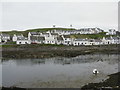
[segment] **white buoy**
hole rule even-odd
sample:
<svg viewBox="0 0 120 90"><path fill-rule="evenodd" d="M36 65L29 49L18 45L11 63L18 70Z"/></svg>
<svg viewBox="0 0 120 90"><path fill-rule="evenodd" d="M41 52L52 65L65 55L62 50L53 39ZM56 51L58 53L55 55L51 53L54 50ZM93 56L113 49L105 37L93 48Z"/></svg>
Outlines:
<svg viewBox="0 0 120 90"><path fill-rule="evenodd" d="M93 74L98 74L100 72L96 69L93 69Z"/></svg>

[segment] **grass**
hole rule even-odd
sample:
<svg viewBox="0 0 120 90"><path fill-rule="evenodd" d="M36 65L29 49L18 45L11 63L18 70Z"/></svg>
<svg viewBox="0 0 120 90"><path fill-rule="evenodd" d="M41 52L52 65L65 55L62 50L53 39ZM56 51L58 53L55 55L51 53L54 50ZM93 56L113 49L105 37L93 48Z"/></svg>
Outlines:
<svg viewBox="0 0 120 90"><path fill-rule="evenodd" d="M30 32L45 32L49 30L55 30L53 29L58 30L76 30L73 28L40 28L36 29L31 29L23 31L17 31L13 30L13 31L2 32L3 33L8 34L12 36L15 34L22 34L27 37L29 31ZM0 33L1 33L1 32L0 32Z"/></svg>
<svg viewBox="0 0 120 90"><path fill-rule="evenodd" d="M86 39L84 38L91 39L102 39L104 37L117 36L115 35L105 35L105 33L101 33L97 34L79 34L75 35L77 34L71 35L72 38L79 38Z"/></svg>

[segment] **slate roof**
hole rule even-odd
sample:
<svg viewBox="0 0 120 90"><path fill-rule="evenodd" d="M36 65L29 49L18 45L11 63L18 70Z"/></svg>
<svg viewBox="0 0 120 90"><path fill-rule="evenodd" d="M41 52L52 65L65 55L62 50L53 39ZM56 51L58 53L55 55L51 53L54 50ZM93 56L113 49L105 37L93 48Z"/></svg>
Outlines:
<svg viewBox="0 0 120 90"><path fill-rule="evenodd" d="M51 33L51 35L58 35L58 33Z"/></svg>
<svg viewBox="0 0 120 90"><path fill-rule="evenodd" d="M30 36L30 40L34 41L35 40L41 41L45 40L45 37L41 37L41 36L38 37L34 36Z"/></svg>
<svg viewBox="0 0 120 90"><path fill-rule="evenodd" d="M30 32L31 35L40 35L40 33L38 32Z"/></svg>
<svg viewBox="0 0 120 90"><path fill-rule="evenodd" d="M30 36L30 40L37 40L37 37L35 36Z"/></svg>
<svg viewBox="0 0 120 90"><path fill-rule="evenodd" d="M10 35L8 34L2 33L1 36L4 37L10 37Z"/></svg>
<svg viewBox="0 0 120 90"><path fill-rule="evenodd" d="M28 40L28 39L24 37L21 37L17 38L17 40Z"/></svg>
<svg viewBox="0 0 120 90"><path fill-rule="evenodd" d="M85 39L75 39L75 41L88 41Z"/></svg>
<svg viewBox="0 0 120 90"><path fill-rule="evenodd" d="M40 41L44 41L45 39L45 37L37 37L37 40Z"/></svg>
<svg viewBox="0 0 120 90"><path fill-rule="evenodd" d="M58 37L57 38L58 41L62 41L64 39L60 36Z"/></svg>
<svg viewBox="0 0 120 90"><path fill-rule="evenodd" d="M120 38L120 37L111 37L115 40L119 40Z"/></svg>
<svg viewBox="0 0 120 90"><path fill-rule="evenodd" d="M65 39L66 38L71 38L70 35L63 35Z"/></svg>

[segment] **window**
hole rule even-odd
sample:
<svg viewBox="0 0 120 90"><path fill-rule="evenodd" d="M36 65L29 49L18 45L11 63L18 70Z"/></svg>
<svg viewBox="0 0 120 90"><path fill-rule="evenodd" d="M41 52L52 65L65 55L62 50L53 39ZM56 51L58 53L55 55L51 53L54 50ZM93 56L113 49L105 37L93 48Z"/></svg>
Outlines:
<svg viewBox="0 0 120 90"><path fill-rule="evenodd" d="M21 44L21 42L18 43Z"/></svg>

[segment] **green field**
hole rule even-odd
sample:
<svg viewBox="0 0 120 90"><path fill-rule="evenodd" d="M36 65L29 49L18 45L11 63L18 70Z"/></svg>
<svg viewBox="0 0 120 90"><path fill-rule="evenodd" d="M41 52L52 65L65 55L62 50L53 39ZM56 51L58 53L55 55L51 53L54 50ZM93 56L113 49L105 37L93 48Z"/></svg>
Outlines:
<svg viewBox="0 0 120 90"><path fill-rule="evenodd" d="M12 36L14 34L23 34L25 36L29 35L28 34L28 32L45 32L51 30L76 30L73 28L40 28L36 29L31 29L23 31L18 31L12 30L14 31L1 32L4 33L8 34Z"/></svg>
<svg viewBox="0 0 120 90"><path fill-rule="evenodd" d="M23 34L26 38L28 34L28 32L45 32L51 30L77 30L74 28L39 28L37 29L31 29L23 31L15 31L1 32L4 33L8 34L12 36L14 35L12 34ZM111 35L106 35L106 32L101 32L103 33L95 34L80 34L74 35L70 35L71 38L82 38L95 39L100 39L104 37L110 37ZM117 35L112 35L114 36L115 36Z"/></svg>

